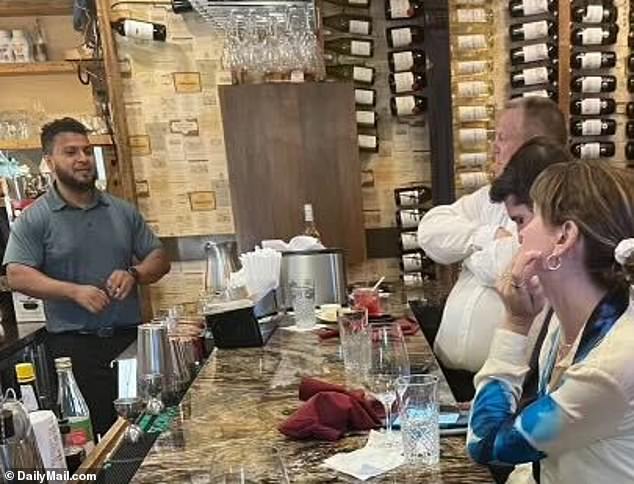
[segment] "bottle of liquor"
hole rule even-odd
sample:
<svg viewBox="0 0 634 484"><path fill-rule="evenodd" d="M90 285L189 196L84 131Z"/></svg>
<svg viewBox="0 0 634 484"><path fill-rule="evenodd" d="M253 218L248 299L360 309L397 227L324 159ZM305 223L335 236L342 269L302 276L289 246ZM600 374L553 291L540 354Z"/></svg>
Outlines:
<svg viewBox="0 0 634 484"><path fill-rule="evenodd" d="M550 82L554 82L556 78L556 71L552 68L543 66L533 68L525 69L511 74L511 86L515 88Z"/></svg>
<svg viewBox="0 0 634 484"><path fill-rule="evenodd" d="M611 142L591 142L587 143L573 143L571 146L571 152L576 158L587 159L597 159L601 157L612 157L615 153L615 144Z"/></svg>
<svg viewBox="0 0 634 484"><path fill-rule="evenodd" d="M634 119L634 102L628 102L626 106L626 114L629 119Z"/></svg>
<svg viewBox="0 0 634 484"><path fill-rule="evenodd" d="M424 29L418 26L401 26L399 27L394 27L386 29L386 35L388 46L391 48L397 48L406 47L424 41Z"/></svg>
<svg viewBox="0 0 634 484"><path fill-rule="evenodd" d="M396 52L390 52L388 55L388 64L392 72L400 72L412 70L420 72L426 72L426 56L424 50L412 49Z"/></svg>
<svg viewBox="0 0 634 484"><path fill-rule="evenodd" d="M494 87L492 81L476 80L472 80L468 81L464 81L456 82L453 88L453 91L458 98L472 98L492 96L494 93Z"/></svg>
<svg viewBox="0 0 634 484"><path fill-rule="evenodd" d="M488 121L494 118L494 108L489 105L470 105L466 106L457 106L458 121L463 123Z"/></svg>
<svg viewBox="0 0 634 484"><path fill-rule="evenodd" d="M376 128L377 124L377 115L375 111L365 110L356 110L356 122L358 126L363 127L367 127Z"/></svg>
<svg viewBox="0 0 634 484"><path fill-rule="evenodd" d="M398 94L417 91L420 90L426 86L426 77L424 73L418 73L410 71L404 71L406 72L390 73L388 81L392 92Z"/></svg>
<svg viewBox="0 0 634 484"><path fill-rule="evenodd" d="M64 418L58 420L59 429L62 440L67 468L71 475L79 468L86 456L86 452L82 446L78 446L73 442L73 438L71 434L71 429L68 420Z"/></svg>
<svg viewBox="0 0 634 484"><path fill-rule="evenodd" d="M344 7L349 7L364 8L366 9L370 7L370 0L326 0L327 2Z"/></svg>
<svg viewBox="0 0 634 484"><path fill-rule="evenodd" d="M617 58L615 52L605 51L600 52L573 52L571 55L571 67L575 69L592 69L615 68Z"/></svg>
<svg viewBox="0 0 634 484"><path fill-rule="evenodd" d="M410 18L423 14L423 2L419 0L386 0L385 9L386 19L391 20Z"/></svg>
<svg viewBox="0 0 634 484"><path fill-rule="evenodd" d="M509 3L509 10L511 17L521 17L544 14L549 12L553 13L557 11L558 0L511 0Z"/></svg>
<svg viewBox="0 0 634 484"><path fill-rule="evenodd" d="M358 134L358 148L362 151L375 153L379 152L379 142L378 137L374 134Z"/></svg>
<svg viewBox="0 0 634 484"><path fill-rule="evenodd" d="M613 92L616 90L617 82L616 77L611 75L595 76L585 76L574 76L571 80L571 91L575 92L588 93Z"/></svg>
<svg viewBox="0 0 634 484"><path fill-rule="evenodd" d="M312 204L304 204L304 228L302 234L308 236L313 237L319 240L322 238L316 226L314 217L314 213Z"/></svg>
<svg viewBox="0 0 634 484"><path fill-rule="evenodd" d="M57 373L58 383L58 406L61 417L67 419L76 444L81 445L88 455L94 447L94 438L89 409L79 388L75 380L72 370L72 363L70 358L67 357L55 358L55 365Z"/></svg>
<svg viewBox="0 0 634 484"><path fill-rule="evenodd" d="M374 83L375 71L374 67L368 67L350 64L340 65L326 66L326 71L327 75L338 79L349 80L362 84L372 85Z"/></svg>
<svg viewBox="0 0 634 484"><path fill-rule="evenodd" d="M571 17L572 21L580 23L589 24L614 23L617 19L617 9L614 5L608 4L604 5L600 4L587 4L587 2L580 3L582 4L573 3L571 7Z"/></svg>
<svg viewBox="0 0 634 484"><path fill-rule="evenodd" d="M548 98L557 101L558 97L558 92L554 89L546 88L544 89L538 89L512 93L511 96L512 99L522 97L526 97L535 96ZM556 82L552 84L556 87Z"/></svg>
<svg viewBox="0 0 634 484"><path fill-rule="evenodd" d="M24 405L29 412L39 410L40 406L39 401L39 396L36 385L36 380L34 368L31 363L20 363L15 366L16 374L22 401Z"/></svg>
<svg viewBox="0 0 634 484"><path fill-rule="evenodd" d="M48 59L47 47L40 22L36 19L36 26L35 35L33 41L33 57L36 62L46 62Z"/></svg>
<svg viewBox="0 0 634 484"><path fill-rule="evenodd" d="M539 61L550 59L552 60L557 58L558 49L556 44L548 43L541 43L539 44L528 45L512 49L510 51L511 64L514 65Z"/></svg>
<svg viewBox="0 0 634 484"><path fill-rule="evenodd" d="M509 32L511 40L515 42L534 40L545 38L553 38L557 33L557 25L555 22L548 20L541 20L539 21L515 24L509 27Z"/></svg>
<svg viewBox="0 0 634 484"><path fill-rule="evenodd" d="M629 161L634 160L634 143L630 142L627 142L625 148L625 159Z"/></svg>
<svg viewBox="0 0 634 484"><path fill-rule="evenodd" d="M373 53L373 40L369 39L351 38L340 38L332 40L328 40L324 42L325 49L341 54L346 55L360 57L372 57Z"/></svg>
<svg viewBox="0 0 634 484"><path fill-rule="evenodd" d="M570 105L570 112L574 115L606 115L615 113L616 109L616 102L610 98L583 98L581 99L571 100Z"/></svg>
<svg viewBox="0 0 634 484"><path fill-rule="evenodd" d="M372 31L372 18L364 15L346 14L338 14L322 18L324 26L341 32L359 35L371 35Z"/></svg>
<svg viewBox="0 0 634 484"><path fill-rule="evenodd" d="M579 119L575 120L572 120L570 126L570 133L574 136L603 136L614 135L616 131L616 121L609 119Z"/></svg>
<svg viewBox="0 0 634 484"><path fill-rule="evenodd" d="M146 21L127 19L118 19L117 21L111 22L111 27L121 35L132 38L142 40L166 41L167 30L165 25Z"/></svg>
<svg viewBox="0 0 634 484"><path fill-rule="evenodd" d="M357 88L355 91L355 104L362 106L376 106L376 91L373 89L364 89Z"/></svg>
<svg viewBox="0 0 634 484"><path fill-rule="evenodd" d="M392 114L398 117L417 115L425 111L427 107L427 100L425 97L414 95L406 95L404 96L400 96L392 97L390 101L390 107Z"/></svg>
<svg viewBox="0 0 634 484"><path fill-rule="evenodd" d="M452 13L451 17L453 22L460 24L489 23L493 17L492 11L484 8L457 8Z"/></svg>
<svg viewBox="0 0 634 484"><path fill-rule="evenodd" d="M571 33L571 44L584 46L601 45L608 45L615 44L618 36L618 26L613 24L599 27L582 27L573 29Z"/></svg>
<svg viewBox="0 0 634 484"><path fill-rule="evenodd" d="M626 134L627 138L632 139L634 139L634 121L628 121L626 124Z"/></svg>

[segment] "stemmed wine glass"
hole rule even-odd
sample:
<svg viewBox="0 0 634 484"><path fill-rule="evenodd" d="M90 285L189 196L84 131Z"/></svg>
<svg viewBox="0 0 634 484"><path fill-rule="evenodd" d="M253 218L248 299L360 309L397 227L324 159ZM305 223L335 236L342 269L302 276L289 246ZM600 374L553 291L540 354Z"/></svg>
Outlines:
<svg viewBox="0 0 634 484"><path fill-rule="evenodd" d="M381 402L385 410L386 422L386 431L387 441L390 442L393 436L392 431L392 407L397 398L397 378L409 376L410 372L409 360L404 338L399 323L392 323L374 323L369 325L369 336L371 340L371 350L369 366L367 370L364 385L371 395Z"/></svg>

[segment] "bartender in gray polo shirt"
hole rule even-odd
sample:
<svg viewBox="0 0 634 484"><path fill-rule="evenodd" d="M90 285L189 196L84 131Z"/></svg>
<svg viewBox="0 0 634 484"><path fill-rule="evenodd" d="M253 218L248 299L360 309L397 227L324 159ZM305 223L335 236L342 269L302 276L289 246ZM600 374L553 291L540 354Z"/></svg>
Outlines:
<svg viewBox="0 0 634 484"><path fill-rule="evenodd" d="M9 283L13 289L43 300L47 321L49 351L53 357L71 356L76 380L90 408L95 435L104 435L116 418L112 403L116 396L116 378L108 364L136 338L135 326L142 321L137 286L156 282L170 270L170 264L160 242L133 205L95 188L96 167L86 128L75 119L65 118L44 125L40 138L45 158L56 179L48 191L22 214L12 228L4 259Z"/></svg>

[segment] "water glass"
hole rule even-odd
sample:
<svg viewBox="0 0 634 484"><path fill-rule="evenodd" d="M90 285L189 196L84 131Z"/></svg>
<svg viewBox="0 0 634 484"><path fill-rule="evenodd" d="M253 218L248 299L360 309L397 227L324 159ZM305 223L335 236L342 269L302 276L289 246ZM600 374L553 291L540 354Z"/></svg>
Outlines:
<svg viewBox="0 0 634 484"><path fill-rule="evenodd" d="M346 379L352 385L363 382L369 365L370 360L371 344L369 336L367 308L341 308L337 310L337 319L339 330L342 353L344 364Z"/></svg>
<svg viewBox="0 0 634 484"><path fill-rule="evenodd" d="M314 281L310 280L303 280L299 281L293 281L290 286L292 299L292 305L295 316L296 326L301 329L309 329L315 326L316 315L315 312L315 290Z"/></svg>
<svg viewBox="0 0 634 484"><path fill-rule="evenodd" d="M397 384L397 390L399 394L401 430L403 444L404 456L407 464L414 465L437 465L439 461L439 408L437 396L438 377L428 374L419 374L399 378Z"/></svg>

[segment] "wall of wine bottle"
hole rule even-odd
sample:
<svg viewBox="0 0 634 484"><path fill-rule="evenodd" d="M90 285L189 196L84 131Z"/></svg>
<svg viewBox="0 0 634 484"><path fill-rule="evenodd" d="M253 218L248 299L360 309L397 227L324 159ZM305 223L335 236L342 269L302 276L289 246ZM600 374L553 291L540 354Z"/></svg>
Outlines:
<svg viewBox="0 0 634 484"><path fill-rule="evenodd" d="M624 154L625 162L626 166L630 167L634 166L634 104L633 100L634 92L634 17L633 2L630 1L629 5L628 26L628 39L627 43L628 47L627 64L626 68L628 76L627 80L628 96L625 113L627 118L625 133Z"/></svg>

